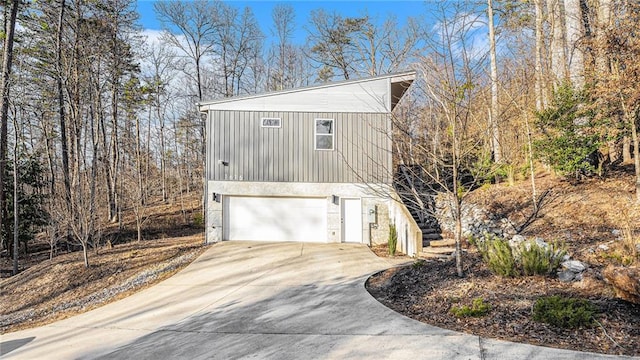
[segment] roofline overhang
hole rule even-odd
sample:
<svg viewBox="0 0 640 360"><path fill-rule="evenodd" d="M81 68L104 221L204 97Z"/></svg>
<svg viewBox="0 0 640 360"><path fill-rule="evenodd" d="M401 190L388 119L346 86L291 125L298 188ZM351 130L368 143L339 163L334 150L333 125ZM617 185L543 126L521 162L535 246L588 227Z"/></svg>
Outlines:
<svg viewBox="0 0 640 360"><path fill-rule="evenodd" d="M401 83L412 83L415 79L417 71L413 70L358 79L351 79L321 84L277 91L273 91L256 94L231 97L200 102L196 104L200 112L206 112L209 110L201 108L212 105L220 104L242 100L247 100L278 95L281 95L311 90L336 87L348 84L352 84L361 83L383 79L390 79L390 85Z"/></svg>

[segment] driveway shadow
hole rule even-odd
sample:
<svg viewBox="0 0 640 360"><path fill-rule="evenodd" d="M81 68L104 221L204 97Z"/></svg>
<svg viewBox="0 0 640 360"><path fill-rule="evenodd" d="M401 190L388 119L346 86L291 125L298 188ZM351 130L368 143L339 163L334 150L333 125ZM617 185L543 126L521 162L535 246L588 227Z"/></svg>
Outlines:
<svg viewBox="0 0 640 360"><path fill-rule="evenodd" d="M35 337L28 337L26 338L6 341L0 342L0 356L6 355L7 354L29 343L35 339Z"/></svg>

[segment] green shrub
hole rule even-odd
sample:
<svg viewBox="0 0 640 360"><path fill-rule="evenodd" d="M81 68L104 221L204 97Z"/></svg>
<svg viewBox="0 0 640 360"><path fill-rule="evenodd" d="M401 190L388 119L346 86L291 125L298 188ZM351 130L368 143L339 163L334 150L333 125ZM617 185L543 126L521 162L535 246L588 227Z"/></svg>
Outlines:
<svg viewBox="0 0 640 360"><path fill-rule="evenodd" d="M558 246L552 244L547 247L542 246L533 240L520 245L517 262L522 271L523 274L527 276L538 275L548 275L554 273L559 267L566 252L564 249L558 249Z"/></svg>
<svg viewBox="0 0 640 360"><path fill-rule="evenodd" d="M204 220L203 215L199 212L194 214L193 215L193 225L197 227L203 227L204 225Z"/></svg>
<svg viewBox="0 0 640 360"><path fill-rule="evenodd" d="M495 274L501 276L510 277L518 275L515 260L511 248L506 240L495 236L489 236L481 243L479 243L479 249L485 262L490 270Z"/></svg>
<svg viewBox="0 0 640 360"><path fill-rule="evenodd" d="M450 312L455 316L459 318L466 317L480 317L486 315L491 309L491 304L487 303L481 298L477 298L473 300L471 307L467 305L459 306L455 306L451 308Z"/></svg>
<svg viewBox="0 0 640 360"><path fill-rule="evenodd" d="M388 247L389 255L394 256L396 252L397 246L397 241L398 239L397 234L397 230L395 224L390 224L389 228Z"/></svg>
<svg viewBox="0 0 640 360"><path fill-rule="evenodd" d="M601 143L601 138L590 107L585 93L575 89L569 84L562 84L555 92L551 104L544 110L536 114L535 124L541 132L541 137L534 141L534 149L537 157L560 174L579 179L582 173L589 173L595 170L594 164L590 163L589 159L598 149Z"/></svg>
<svg viewBox="0 0 640 360"><path fill-rule="evenodd" d="M584 326L589 326L593 324L597 312L595 306L585 299L568 298L564 298L560 296L540 297L535 303L533 309L533 318L535 321L542 322L558 327L567 328L576 328Z"/></svg>
<svg viewBox="0 0 640 360"><path fill-rule="evenodd" d="M422 259L418 259L412 264L412 268L415 269L417 269L425 265L426 265L426 261Z"/></svg>

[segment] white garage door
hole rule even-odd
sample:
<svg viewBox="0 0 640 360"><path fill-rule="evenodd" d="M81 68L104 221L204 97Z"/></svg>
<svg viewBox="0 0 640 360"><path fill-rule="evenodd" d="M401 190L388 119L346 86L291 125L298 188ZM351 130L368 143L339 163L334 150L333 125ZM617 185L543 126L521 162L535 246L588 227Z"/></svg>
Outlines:
<svg viewBox="0 0 640 360"><path fill-rule="evenodd" d="M237 197L229 196L224 198L224 240L289 241L314 242L327 242L327 200L323 198L295 198L273 197Z"/></svg>

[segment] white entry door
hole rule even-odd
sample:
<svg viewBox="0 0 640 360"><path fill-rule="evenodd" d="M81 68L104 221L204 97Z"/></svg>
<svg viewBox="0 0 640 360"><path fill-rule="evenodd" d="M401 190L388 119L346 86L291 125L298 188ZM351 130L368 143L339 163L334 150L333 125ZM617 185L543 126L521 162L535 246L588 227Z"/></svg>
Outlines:
<svg viewBox="0 0 640 360"><path fill-rule="evenodd" d="M223 201L224 209L224 240L289 241L312 242L327 242L327 198L262 197L226 196Z"/></svg>
<svg viewBox="0 0 640 360"><path fill-rule="evenodd" d="M342 242L362 243L362 210L361 199L346 199L342 198Z"/></svg>

